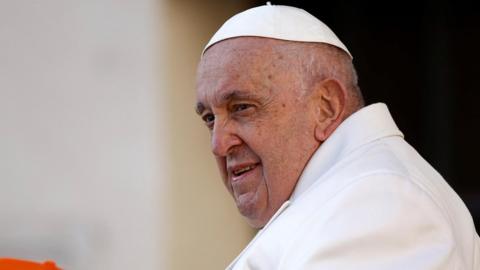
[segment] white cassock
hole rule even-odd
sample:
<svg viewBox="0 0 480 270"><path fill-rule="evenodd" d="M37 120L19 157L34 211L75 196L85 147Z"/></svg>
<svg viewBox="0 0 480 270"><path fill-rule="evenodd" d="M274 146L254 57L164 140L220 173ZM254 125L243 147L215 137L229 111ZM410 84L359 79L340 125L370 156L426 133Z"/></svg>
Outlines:
<svg viewBox="0 0 480 270"><path fill-rule="evenodd" d="M297 269L340 270L480 270L480 241L470 214L462 201L446 182L404 139L391 117L385 104L373 104L362 109L346 119L312 157L304 171L290 200L286 202L227 269L241 269L264 270L270 269L293 270Z"/></svg>

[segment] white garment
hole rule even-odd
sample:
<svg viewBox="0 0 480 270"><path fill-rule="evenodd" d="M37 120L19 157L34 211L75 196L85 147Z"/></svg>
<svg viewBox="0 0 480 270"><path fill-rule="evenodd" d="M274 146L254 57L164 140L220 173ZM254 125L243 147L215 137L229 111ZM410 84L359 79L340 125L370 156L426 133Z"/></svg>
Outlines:
<svg viewBox="0 0 480 270"><path fill-rule="evenodd" d="M393 121L385 104L375 104L366 107L355 113L343 122L313 156L304 171L291 197L232 263L227 269L253 269L257 270L280 269L284 270L303 269L336 270L480 270L480 241L473 224L471 216L463 202L439 174L407 143Z"/></svg>

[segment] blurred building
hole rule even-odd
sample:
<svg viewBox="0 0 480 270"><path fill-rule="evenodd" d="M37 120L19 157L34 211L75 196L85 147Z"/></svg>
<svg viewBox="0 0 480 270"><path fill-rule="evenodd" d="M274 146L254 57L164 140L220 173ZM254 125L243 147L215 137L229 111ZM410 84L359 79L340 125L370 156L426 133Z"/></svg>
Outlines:
<svg viewBox="0 0 480 270"><path fill-rule="evenodd" d="M0 257L12 257L43 261L50 258L68 270L83 269L223 269L248 241L252 233L237 212L219 177L209 149L208 132L194 112L194 94L195 70L203 45L224 19L244 7L240 2L204 1L155 1L151 0L101 1L17 0L0 2Z"/></svg>

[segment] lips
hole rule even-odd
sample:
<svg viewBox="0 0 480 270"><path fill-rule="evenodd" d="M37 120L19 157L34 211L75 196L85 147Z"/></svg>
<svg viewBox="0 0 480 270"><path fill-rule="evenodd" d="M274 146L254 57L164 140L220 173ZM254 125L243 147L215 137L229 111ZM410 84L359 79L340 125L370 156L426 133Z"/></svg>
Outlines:
<svg viewBox="0 0 480 270"><path fill-rule="evenodd" d="M256 167L255 163L254 165L251 165L244 167L234 170L233 171L233 175L235 176L239 176L244 173L251 170Z"/></svg>
<svg viewBox="0 0 480 270"><path fill-rule="evenodd" d="M233 177L233 180L237 180L241 178L242 178L242 176L246 175L257 167L259 163L250 163L246 164L241 164L233 166L229 169L229 171Z"/></svg>

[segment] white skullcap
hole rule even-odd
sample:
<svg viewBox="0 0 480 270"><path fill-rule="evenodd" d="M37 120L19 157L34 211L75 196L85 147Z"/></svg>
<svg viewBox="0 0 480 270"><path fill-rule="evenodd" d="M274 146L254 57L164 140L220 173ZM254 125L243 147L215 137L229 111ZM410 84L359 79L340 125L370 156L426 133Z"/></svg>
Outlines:
<svg viewBox="0 0 480 270"><path fill-rule="evenodd" d="M267 5L251 8L232 17L223 24L210 40L203 50L202 55L212 45L223 40L236 37L248 36L263 37L292 41L311 42L316 42L329 44L337 47L343 50L352 58L352 56L346 47L339 39L329 27L312 15L302 9L288 6L278 5L272 5L267 1Z"/></svg>

